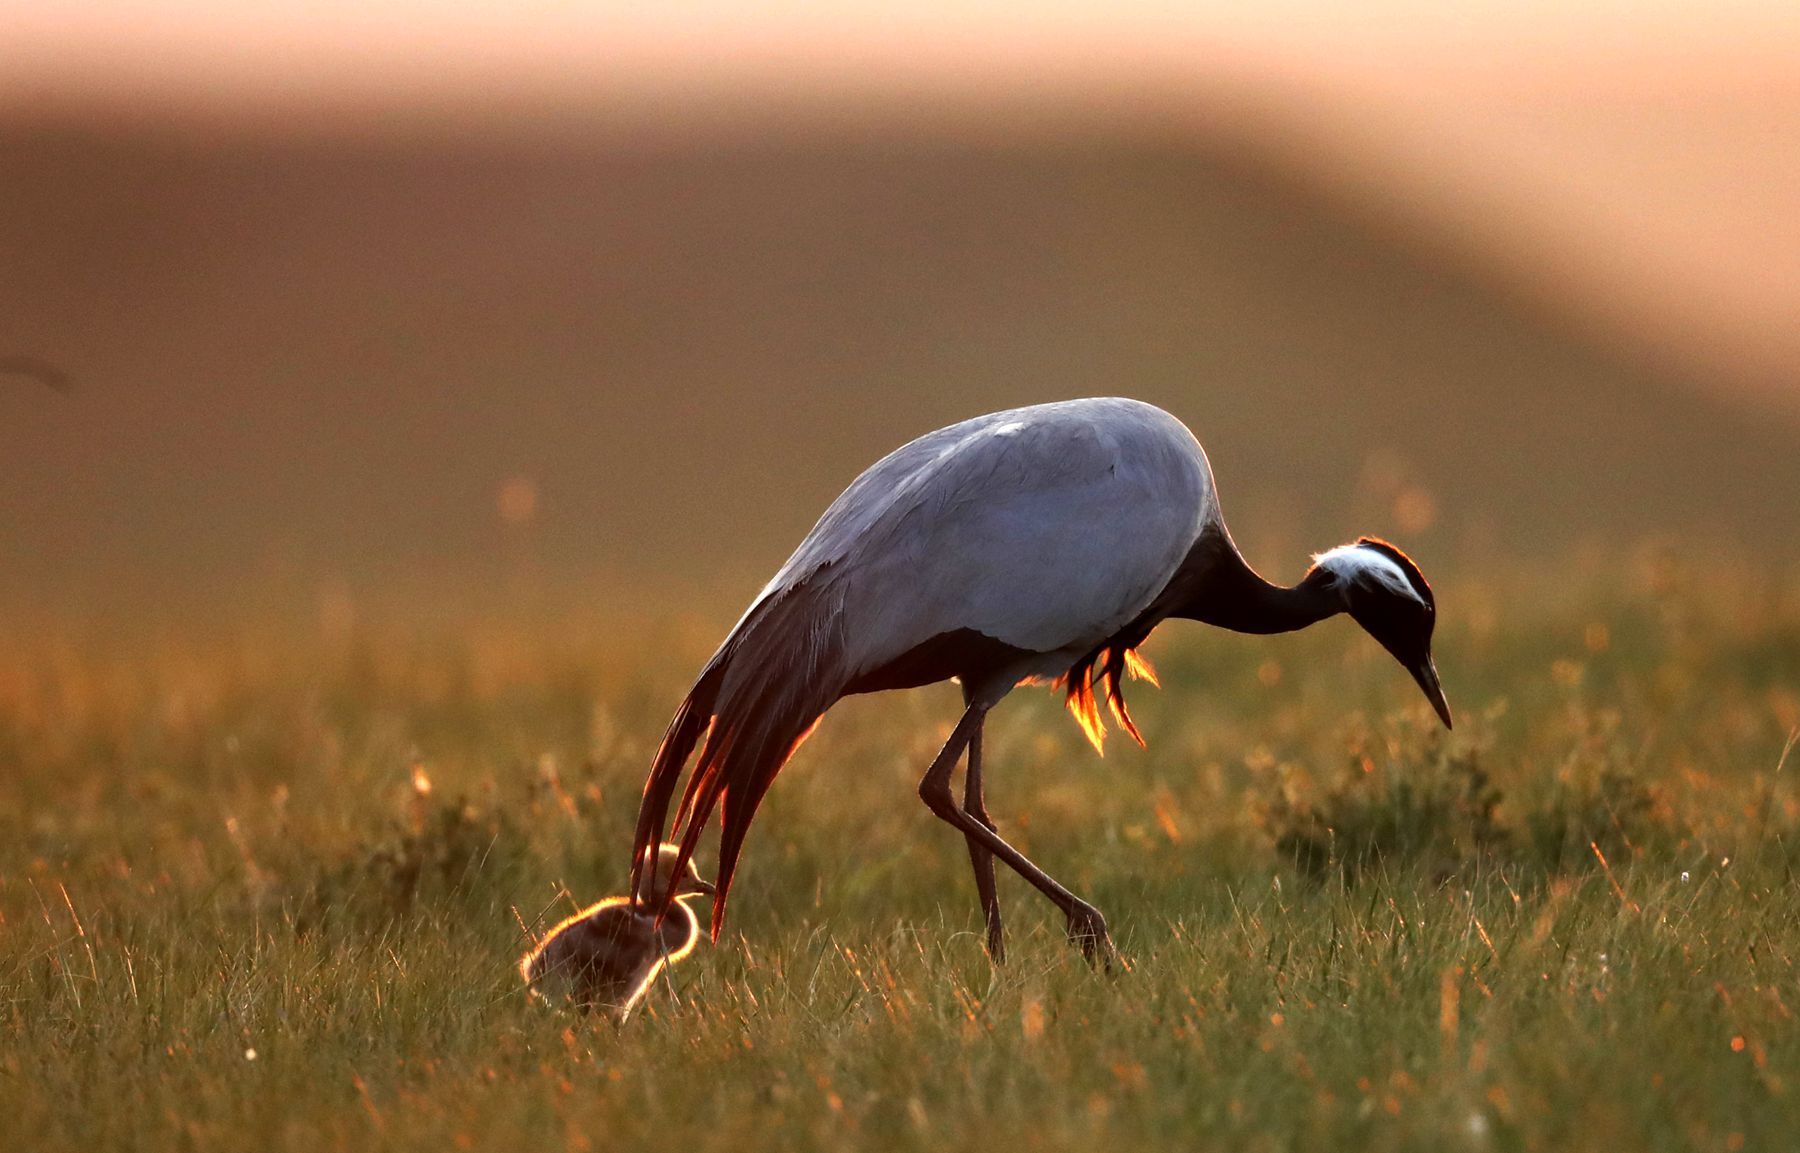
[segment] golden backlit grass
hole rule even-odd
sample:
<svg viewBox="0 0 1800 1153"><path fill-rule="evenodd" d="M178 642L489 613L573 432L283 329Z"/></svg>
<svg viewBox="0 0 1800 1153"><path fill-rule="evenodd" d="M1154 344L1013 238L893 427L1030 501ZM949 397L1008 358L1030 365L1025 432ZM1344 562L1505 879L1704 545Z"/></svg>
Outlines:
<svg viewBox="0 0 1800 1153"><path fill-rule="evenodd" d="M1015 955L999 972L985 962L963 844L916 801L913 784L956 715L952 688L852 701L834 712L773 792L752 836L727 940L697 953L626 1027L553 1015L523 998L512 964L526 943L514 915L542 924L621 885L638 784L666 716L724 620L635 626L630 636L444 625L317 639L262 628L223 644L101 647L39 640L12 649L0 671L0 1117L34 1149L597 1148L1071 1148L1768 1149L1800 1130L1800 896L1792 872L1800 814L1800 756L1781 762L1800 715L1800 590L1785 576L1618 572L1571 591L1543 583L1443 585L1439 659L1459 720L1444 738L1390 661L1342 620L1297 637L1257 640L1173 625L1151 645L1165 688L1132 695L1148 753L1118 736L1098 761L1050 693L1022 690L990 726L989 802L1005 832L1108 914L1131 971L1109 977L1086 970L1043 902L1013 877L1001 880Z"/></svg>

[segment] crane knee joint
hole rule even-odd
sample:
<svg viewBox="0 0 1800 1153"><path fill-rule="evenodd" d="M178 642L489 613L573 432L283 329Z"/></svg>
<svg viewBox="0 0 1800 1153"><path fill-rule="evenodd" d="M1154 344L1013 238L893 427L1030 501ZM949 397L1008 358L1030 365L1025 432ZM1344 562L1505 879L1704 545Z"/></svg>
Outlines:
<svg viewBox="0 0 1800 1153"><path fill-rule="evenodd" d="M946 783L927 779L920 782L918 793L925 805L936 815L943 819L954 820L954 815L957 811L954 799Z"/></svg>

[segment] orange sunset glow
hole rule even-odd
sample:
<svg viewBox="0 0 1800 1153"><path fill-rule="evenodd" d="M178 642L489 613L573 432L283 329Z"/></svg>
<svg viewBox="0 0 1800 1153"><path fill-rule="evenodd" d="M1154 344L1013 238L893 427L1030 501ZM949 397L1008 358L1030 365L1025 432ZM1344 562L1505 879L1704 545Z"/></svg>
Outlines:
<svg viewBox="0 0 1800 1153"><path fill-rule="evenodd" d="M974 0L964 4L709 0L0 0L0 1133L38 1153L658 1150L731 1153L1334 1149L1752 1151L1793 1145L1800 1105L1800 479L1800 0Z"/></svg>
<svg viewBox="0 0 1800 1153"><path fill-rule="evenodd" d="M1800 10L1776 0L1642 4L1384 4L1350 7L1305 0L1267 5L987 4L895 12L883 5L388 4L242 5L188 3L15 6L0 16L0 101L14 109L88 107L138 119L271 120L302 130L350 131L396 115L450 118L585 112L603 129L757 115L799 123L862 114L986 121L1047 133L1107 122L1242 133L1359 192L1442 243L1492 265L1523 291L1547 294L1594 324L1714 371L1768 403L1800 411L1800 228L1791 209L1800 174L1800 129L1787 113L1800 99Z"/></svg>
<svg viewBox="0 0 1800 1153"><path fill-rule="evenodd" d="M0 346L83 381L61 412L9 388L0 456L15 462L14 538L39 541L15 571L95 573L122 562L190 584L188 569L338 576L463 571L437 562L487 551L495 500L506 525L530 522L541 572L696 561L681 527L749 444L796 459L793 437L757 399L772 381L819 398L883 377L883 403L843 408L846 454L802 452L803 499L763 501L728 551L791 533L855 459L890 443L888 400L951 419L937 373L954 373L992 403L1065 395L1159 381L1261 381L1305 412L1310 388L1356 387L1372 397L1437 387L1498 414L1510 397L1545 389L1534 439L1603 462L1663 435L1620 430L1617 450L1576 433L1594 413L1619 411L1593 384L1641 395L1641 380L1772 435L1800 418L1800 237L1790 203L1800 175L1793 6L1751 3L1559 4L977 5L897 14L878 5L181 4L15 5L0 13L0 130L12 143L0 240L16 273L1 283ZM1510 450L1461 444L1331 461L1347 442L1300 422L1290 448L1327 473L1362 473L1399 528L1491 541L1575 489L1546 475L1536 496L1494 472ZM1590 492L1589 507L1708 507L1711 528L1735 534L1772 495L1754 454L1689 480L1663 466L1605 464L1618 495ZM1414 268L1387 290L1336 303L1336 275L1373 259ZM651 478L640 454L673 418L689 426L673 475ZM45 488L24 474L85 459L88 484ZM1200 418L1228 431L1252 412L1217 389ZM1248 498L1286 524L1297 498L1259 480ZM1425 411L1382 400L1355 410L1374 430ZM1055 355L1025 327L1051 316L1070 348ZM1537 328L1575 361L1530 365ZM1384 325L1418 348L1383 366ZM1515 354L1474 330L1524 325ZM1112 182L1077 176L1085 153L1122 175ZM1365 256L1333 251L1337 233L1370 237ZM909 258L930 292L897 297ZM961 201L966 222L945 230L936 204Z"/></svg>

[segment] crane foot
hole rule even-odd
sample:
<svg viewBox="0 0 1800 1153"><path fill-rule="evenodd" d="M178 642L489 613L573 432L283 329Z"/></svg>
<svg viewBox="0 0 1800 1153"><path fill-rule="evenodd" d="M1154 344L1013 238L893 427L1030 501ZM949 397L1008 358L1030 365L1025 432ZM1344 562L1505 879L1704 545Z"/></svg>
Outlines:
<svg viewBox="0 0 1800 1153"><path fill-rule="evenodd" d="M1068 914L1067 933L1071 942L1081 948L1084 956L1091 965L1098 965L1111 973L1120 960L1107 930L1104 917L1095 907L1079 902Z"/></svg>

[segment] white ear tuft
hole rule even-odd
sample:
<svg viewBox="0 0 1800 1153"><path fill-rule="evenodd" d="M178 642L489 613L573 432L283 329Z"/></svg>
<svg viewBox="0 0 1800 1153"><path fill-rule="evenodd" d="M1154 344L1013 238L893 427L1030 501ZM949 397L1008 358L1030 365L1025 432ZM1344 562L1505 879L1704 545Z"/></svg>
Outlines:
<svg viewBox="0 0 1800 1153"><path fill-rule="evenodd" d="M1358 544L1345 544L1316 555L1312 559L1315 567L1330 573L1340 587L1352 584L1378 585L1421 604L1425 602L1399 565L1379 550Z"/></svg>

